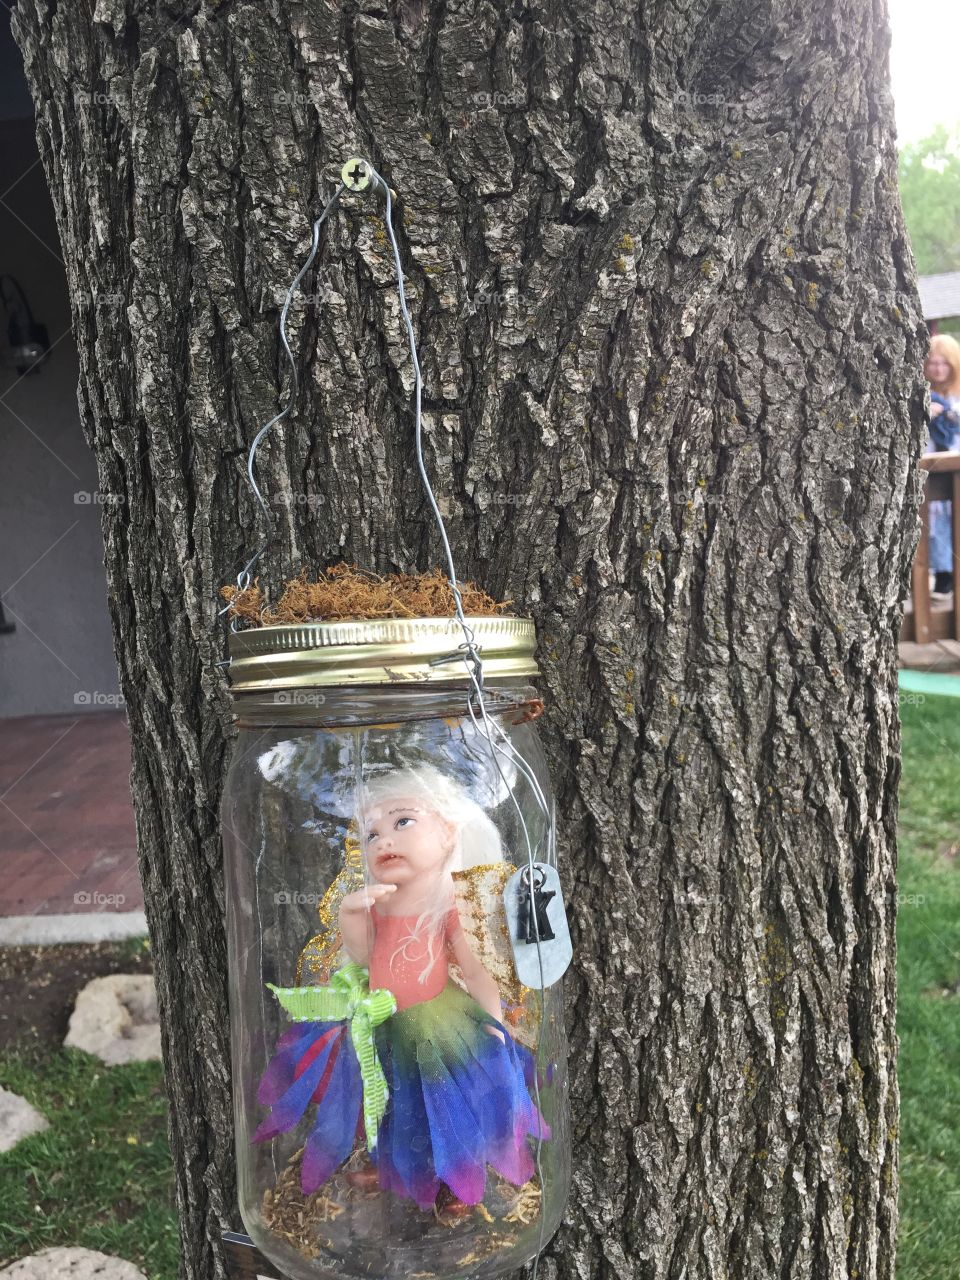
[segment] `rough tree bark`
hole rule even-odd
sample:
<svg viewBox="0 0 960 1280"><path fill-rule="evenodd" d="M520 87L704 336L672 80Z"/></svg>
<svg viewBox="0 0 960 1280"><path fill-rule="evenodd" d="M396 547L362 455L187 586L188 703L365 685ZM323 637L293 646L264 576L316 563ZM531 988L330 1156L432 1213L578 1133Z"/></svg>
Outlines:
<svg viewBox="0 0 960 1280"><path fill-rule="evenodd" d="M884 6L866 1L614 3L609 0L392 0L193 4L186 13L140 0L20 0L17 20L74 298L83 427L98 459L111 607L131 726L140 855L159 986L185 1278L223 1277L218 1236L235 1218L217 804L230 733L217 594L261 534L242 476L246 446L277 403L279 298L308 244L308 220L350 154L368 154L401 194L402 238L425 369L429 466L447 506L460 570L537 618L549 711L543 722L562 805L561 849L579 950L570 984L576 1171L570 1214L541 1274L553 1277L892 1279L896 1215L894 900L898 765L895 645L916 529L923 408L920 313L898 204ZM348 199L292 325L304 383L296 415L262 457L279 536L265 578L344 557L381 570L438 564L435 534L411 465L410 369L378 207Z"/></svg>

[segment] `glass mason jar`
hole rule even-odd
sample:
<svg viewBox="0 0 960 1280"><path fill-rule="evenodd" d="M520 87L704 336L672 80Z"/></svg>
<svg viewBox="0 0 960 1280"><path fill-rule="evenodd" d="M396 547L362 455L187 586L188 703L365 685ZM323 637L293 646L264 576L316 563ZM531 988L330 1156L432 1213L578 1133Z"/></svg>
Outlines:
<svg viewBox="0 0 960 1280"><path fill-rule="evenodd" d="M523 879L555 865L551 788L534 721L543 707L530 680L537 675L533 622L517 617L468 618L483 659L488 724L471 706L459 624L450 619L359 621L256 628L232 634L230 675L238 733L222 803L237 1171L241 1214L253 1243L291 1280L319 1277L491 1277L510 1272L532 1258L559 1226L571 1175L562 983L523 985L514 959Z"/></svg>

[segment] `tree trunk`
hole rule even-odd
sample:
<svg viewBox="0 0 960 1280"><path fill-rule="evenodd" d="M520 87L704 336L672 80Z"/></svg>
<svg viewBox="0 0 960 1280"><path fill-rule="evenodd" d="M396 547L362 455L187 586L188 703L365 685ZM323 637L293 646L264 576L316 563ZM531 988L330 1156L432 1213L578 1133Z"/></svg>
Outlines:
<svg viewBox="0 0 960 1280"><path fill-rule="evenodd" d="M346 157L366 154L399 192L400 233L424 366L428 466L446 506L458 570L537 619L549 712L542 721L561 801L561 852L577 950L569 986L576 1172L570 1214L540 1271L547 1278L893 1278L897 1187L894 934L898 754L895 646L917 527L917 460L923 435L922 322L899 208L884 8L862 0L677 6L558 0L540 9L506 0L201 3L176 21L145 0L20 0L16 18L71 281L84 429L98 460L112 619L132 731L140 853L161 1007L185 1278L224 1277L220 1230L236 1226L217 806L230 733L217 594L265 533L243 479L248 443L279 402L279 302L309 243L309 216L333 190ZM329 224L324 252L292 314L292 342L304 380L295 413L260 456L278 533L261 581L346 558L382 571L440 563L436 533L412 465L411 369L378 202L350 196Z"/></svg>

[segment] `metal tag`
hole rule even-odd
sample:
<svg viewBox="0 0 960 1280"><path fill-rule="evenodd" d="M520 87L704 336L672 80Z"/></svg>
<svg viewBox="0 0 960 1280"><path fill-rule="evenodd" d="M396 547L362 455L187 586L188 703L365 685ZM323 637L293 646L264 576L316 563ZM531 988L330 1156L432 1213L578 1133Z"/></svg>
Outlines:
<svg viewBox="0 0 960 1280"><path fill-rule="evenodd" d="M227 1273L231 1280L279 1280L280 1274L255 1246L249 1236L242 1233L227 1231L222 1235Z"/></svg>
<svg viewBox="0 0 960 1280"><path fill-rule="evenodd" d="M529 867L523 866L511 877L505 887L503 897L517 976L525 986L535 989L551 986L562 977L572 958L573 951L558 872L548 864L538 862L533 864L534 876L531 886Z"/></svg>

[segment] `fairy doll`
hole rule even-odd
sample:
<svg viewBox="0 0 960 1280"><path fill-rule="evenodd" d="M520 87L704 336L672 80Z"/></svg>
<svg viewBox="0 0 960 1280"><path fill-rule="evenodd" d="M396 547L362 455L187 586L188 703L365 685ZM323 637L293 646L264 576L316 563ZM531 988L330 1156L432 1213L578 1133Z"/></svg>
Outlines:
<svg viewBox="0 0 960 1280"><path fill-rule="evenodd" d="M338 920L346 962L327 987L273 989L296 1024L283 1035L261 1082L258 1101L273 1108L252 1139L260 1142L295 1127L311 1103L315 1106L313 1125L304 1147L300 1184L309 1196L351 1156L358 1132L364 1134L379 1186L430 1210L441 1192L467 1206L483 1200L487 1165L519 1187L534 1175L531 1141L551 1134L530 1096L535 1062L527 1049L514 1041L504 1023L498 984L474 954L455 904L453 873L502 861L499 835L490 819L456 782L429 765L378 775L364 785L359 817L366 866L372 882L342 898ZM451 979L451 964L458 965L462 986Z"/></svg>

